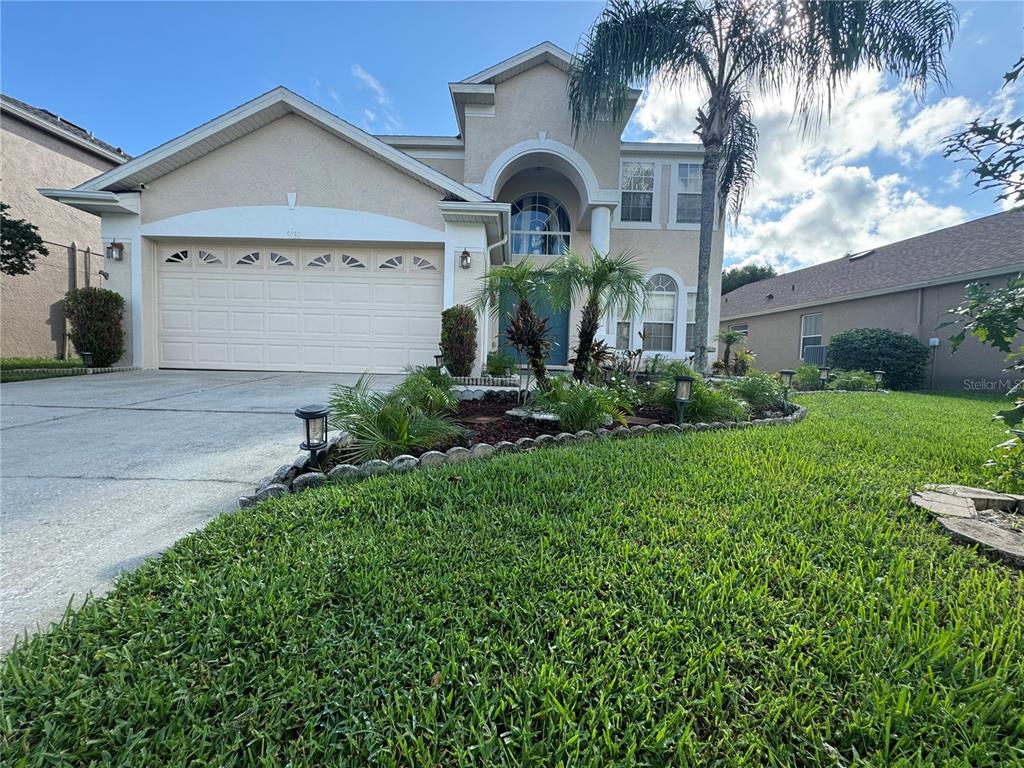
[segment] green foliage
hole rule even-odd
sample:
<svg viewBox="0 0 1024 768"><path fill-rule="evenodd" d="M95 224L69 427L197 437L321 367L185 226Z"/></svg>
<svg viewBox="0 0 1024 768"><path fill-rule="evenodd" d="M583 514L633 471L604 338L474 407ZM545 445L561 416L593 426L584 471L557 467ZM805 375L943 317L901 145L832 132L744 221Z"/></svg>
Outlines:
<svg viewBox="0 0 1024 768"><path fill-rule="evenodd" d="M515 360L513 356L504 350L490 351L487 357L486 368L487 374L493 377L503 377L514 368Z"/></svg>
<svg viewBox="0 0 1024 768"><path fill-rule="evenodd" d="M732 355L732 347L746 343L747 335L745 332L737 330L724 330L716 336L716 340L723 345L722 356L723 369L726 376L730 375L731 369L730 362Z"/></svg>
<svg viewBox="0 0 1024 768"><path fill-rule="evenodd" d="M27 275L35 269L35 261L40 256L47 256L49 252L38 232L38 228L26 220L10 218L7 214L10 206L0 201L0 273L9 276Z"/></svg>
<svg viewBox="0 0 1024 768"><path fill-rule="evenodd" d="M476 358L477 336L477 322L474 311L466 305L456 305L442 311L440 346L445 365L454 376L466 377L470 375Z"/></svg>
<svg viewBox="0 0 1024 768"><path fill-rule="evenodd" d="M425 367L411 371L394 391L403 397L412 405L431 415L455 412L459 406L451 385L451 379L435 369Z"/></svg>
<svg viewBox="0 0 1024 768"><path fill-rule="evenodd" d="M529 405L536 410L552 413L558 416L561 428L566 431L595 430L606 425L611 421L625 425L625 414L631 411L628 399L620 396L618 390L576 381L564 376L551 377L548 389L533 391Z"/></svg>
<svg viewBox="0 0 1024 768"><path fill-rule="evenodd" d="M0 359L0 370L35 369L48 368L52 369L67 368L78 368L84 365L80 358L74 357L64 360L47 357L8 357Z"/></svg>
<svg viewBox="0 0 1024 768"><path fill-rule="evenodd" d="M741 267L734 267L724 271L722 277L721 293L724 295L745 285L773 277L777 275L776 269L770 265L749 264Z"/></svg>
<svg viewBox="0 0 1024 768"><path fill-rule="evenodd" d="M810 364L806 364L798 367L795 372L793 377L792 384L793 389L800 391L810 391L817 390L821 388L819 369L815 366Z"/></svg>
<svg viewBox="0 0 1024 768"><path fill-rule="evenodd" d="M331 412L329 423L332 428L345 430L352 434L353 442L347 450L347 459L358 462L374 459L390 459L400 455L432 448L461 435L463 431L445 412L454 401L449 391L445 397L444 390L434 385L427 374L413 374L400 386L386 394L371 390L372 378L364 373L353 386L337 385L332 389L329 401Z"/></svg>
<svg viewBox="0 0 1024 768"><path fill-rule="evenodd" d="M1008 493L1024 494L1024 438L1024 432L1011 430L1012 438L994 447L995 456L989 459L986 463L993 489L1001 492Z"/></svg>
<svg viewBox="0 0 1024 768"><path fill-rule="evenodd" d="M685 415L685 421L691 423L706 423L732 421L746 421L749 417L748 407L728 392L715 388L697 378L692 387L690 400L686 402Z"/></svg>
<svg viewBox="0 0 1024 768"><path fill-rule="evenodd" d="M722 384L722 390L743 401L755 412L774 411L782 410L784 403L784 391L777 377L768 374L759 370L755 369L749 371L746 376Z"/></svg>
<svg viewBox="0 0 1024 768"><path fill-rule="evenodd" d="M449 467L312 490L225 515L119 579L109 596L89 601L51 630L21 642L5 657L0 675L0 763L6 765L243 766L660 766L1017 765L1020 761L1020 694L1024 682L1024 578L947 538L927 514L906 504L908 490L929 482L983 483L981 463L1000 430L986 419L994 398L905 394L825 395L815 397L809 419L788 427L658 436L515 454L484 461Z"/></svg>
<svg viewBox="0 0 1024 768"><path fill-rule="evenodd" d="M124 337L122 322L125 304L123 297L117 292L102 288L86 287L70 291L65 295L64 308L66 317L71 327L70 338L78 353L92 352L94 367L108 367L114 365L124 355Z"/></svg>
<svg viewBox="0 0 1024 768"><path fill-rule="evenodd" d="M861 391L874 390L876 385L873 374L862 370L855 370L851 371L833 371L829 387L834 390L853 391Z"/></svg>
<svg viewBox="0 0 1024 768"><path fill-rule="evenodd" d="M750 349L740 349L735 351L733 357L731 374L738 376L743 376L754 367L756 360L755 354Z"/></svg>
<svg viewBox="0 0 1024 768"><path fill-rule="evenodd" d="M922 385L930 353L928 347L913 336L885 329L867 328L843 331L831 337L828 347L828 362L831 368L847 370L885 371L885 383L890 390L914 390Z"/></svg>

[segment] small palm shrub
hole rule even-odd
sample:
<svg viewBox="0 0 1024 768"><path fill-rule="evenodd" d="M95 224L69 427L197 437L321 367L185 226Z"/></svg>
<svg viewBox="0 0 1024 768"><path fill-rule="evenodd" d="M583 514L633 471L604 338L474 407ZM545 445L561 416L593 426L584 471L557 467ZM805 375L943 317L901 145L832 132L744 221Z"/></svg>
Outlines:
<svg viewBox="0 0 1024 768"><path fill-rule="evenodd" d="M463 305L455 305L442 312L440 347L446 367L455 376L467 376L471 374L476 355L477 335L477 320L474 312L470 307Z"/></svg>
<svg viewBox="0 0 1024 768"><path fill-rule="evenodd" d="M124 354L124 339L122 320L125 305L124 298L117 292L103 288L85 287L67 292L64 302L64 311L71 328L70 336L77 352L92 353L95 367L106 367L114 365Z"/></svg>
<svg viewBox="0 0 1024 768"><path fill-rule="evenodd" d="M799 367L795 372L792 382L793 388L798 391L810 391L820 389L820 378L819 369L815 366L810 364L806 364Z"/></svg>
<svg viewBox="0 0 1024 768"><path fill-rule="evenodd" d="M851 371L840 371L836 372L830 383L830 388L835 390L858 391L863 391L872 390L876 387L873 375L865 371L857 370Z"/></svg>
<svg viewBox="0 0 1024 768"><path fill-rule="evenodd" d="M515 363L514 356L503 350L497 350L489 353L487 357L486 368L487 374L493 377L503 377L514 367Z"/></svg>
<svg viewBox="0 0 1024 768"><path fill-rule="evenodd" d="M903 390L917 389L922 385L930 354L928 347L915 337L887 329L870 328L848 330L831 336L828 347L828 363L834 368L844 370L885 370L885 380L890 389Z"/></svg>
<svg viewBox="0 0 1024 768"><path fill-rule="evenodd" d="M571 432L582 430L597 430L612 421L625 425L625 414L631 410L628 404L621 399L615 390L572 380L560 376L549 379L549 387L545 390L535 392L531 397L531 407L557 415L562 429Z"/></svg>
<svg viewBox="0 0 1024 768"><path fill-rule="evenodd" d="M758 412L783 409L784 390L777 378L757 369L753 369L748 372L745 377L722 384L722 389L748 404L753 411Z"/></svg>
<svg viewBox="0 0 1024 768"><path fill-rule="evenodd" d="M359 462L375 459L390 459L400 455L429 449L461 436L465 432L442 410L428 410L432 405L430 399L424 399L423 394L429 384L425 376L407 388L402 385L387 393L373 392L370 387L372 378L364 374L353 386L338 385L332 388L329 403L331 411L329 422L332 428L345 430L352 435L352 441L345 451L345 457L349 460Z"/></svg>
<svg viewBox="0 0 1024 768"><path fill-rule="evenodd" d="M452 390L451 379L433 368L423 367L410 371L403 382L394 389L401 394L413 405L430 414L454 413L458 407L458 402Z"/></svg>
<svg viewBox="0 0 1024 768"><path fill-rule="evenodd" d="M739 349L734 352L731 368L732 375L737 376L745 376L749 370L753 368L756 362L756 356L750 349Z"/></svg>

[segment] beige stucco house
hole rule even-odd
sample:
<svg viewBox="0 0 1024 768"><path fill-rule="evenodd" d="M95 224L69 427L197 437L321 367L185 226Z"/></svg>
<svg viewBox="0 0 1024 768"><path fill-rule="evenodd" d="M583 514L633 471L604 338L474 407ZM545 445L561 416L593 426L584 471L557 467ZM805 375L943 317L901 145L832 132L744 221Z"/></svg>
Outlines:
<svg viewBox="0 0 1024 768"><path fill-rule="evenodd" d="M489 267L526 258L551 259L567 247L578 252L636 250L655 293L644 316L605 318L604 336L621 347L639 348L643 330L649 352L677 358L687 357L696 287L701 149L698 145L622 142L624 121L600 123L576 140L572 134L566 91L570 54L550 43L544 43L448 87L459 131L457 136L373 136L281 86L78 187L40 190L46 197L100 217L111 286L127 298L130 363L140 367L395 372L408 365L431 363L438 347L441 309L471 300ZM562 364L571 353L576 312L551 315L556 346L549 362ZM495 323L483 317L478 364L502 337ZM722 232L715 232L712 274L721 275ZM719 283L712 285L712 328L717 327Z"/></svg>
<svg viewBox="0 0 1024 768"><path fill-rule="evenodd" d="M38 195L37 188L76 185L125 162L129 157L120 150L95 138L89 132L53 113L0 94L0 200L10 206L9 217L27 220L38 227L40 236L47 242L48 256L37 260L35 270L28 275L0 276L0 356L62 356L65 351L66 337L62 301L68 289L100 282L99 272L102 267L100 221L93 215L73 209ZM72 243L78 247L78 253L68 252ZM86 258L86 248L95 256Z"/></svg>
<svg viewBox="0 0 1024 768"><path fill-rule="evenodd" d="M931 388L974 391L1007 391L1012 379L1004 371L1004 355L970 337L954 355L951 351L948 338L958 329L939 325L953 318L947 312L964 301L966 285L974 281L990 287L1005 287L1009 279L1024 271L1024 211L1011 211L983 218L743 286L722 297L721 329L741 330L747 333L747 346L756 353L758 367L771 371L795 367L805 362L819 364L832 335L852 328L884 328L911 335L933 348L925 384Z"/></svg>

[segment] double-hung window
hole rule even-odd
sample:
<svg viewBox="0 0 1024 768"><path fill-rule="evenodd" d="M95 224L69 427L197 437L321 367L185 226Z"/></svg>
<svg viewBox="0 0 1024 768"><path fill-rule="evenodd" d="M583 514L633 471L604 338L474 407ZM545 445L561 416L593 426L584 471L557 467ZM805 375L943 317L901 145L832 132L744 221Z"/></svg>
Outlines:
<svg viewBox="0 0 1024 768"><path fill-rule="evenodd" d="M643 351L670 352L674 350L675 325L678 296L677 284L673 278L664 274L655 274L648 281L648 295L643 320Z"/></svg>
<svg viewBox="0 0 1024 768"><path fill-rule="evenodd" d="M695 163L680 163L677 167L676 192L676 205L675 220L677 224L700 224L702 165Z"/></svg>
<svg viewBox="0 0 1024 768"><path fill-rule="evenodd" d="M622 167L622 173L620 217L621 222L652 222L654 209L655 173L655 164L651 162L623 162Z"/></svg>
<svg viewBox="0 0 1024 768"><path fill-rule="evenodd" d="M812 314L801 315L800 353L800 359L805 361L805 351L808 346L820 346L822 342L822 313L814 313Z"/></svg>
<svg viewBox="0 0 1024 768"><path fill-rule="evenodd" d="M693 346L696 324L696 293L687 293L686 326L685 351L694 352Z"/></svg>

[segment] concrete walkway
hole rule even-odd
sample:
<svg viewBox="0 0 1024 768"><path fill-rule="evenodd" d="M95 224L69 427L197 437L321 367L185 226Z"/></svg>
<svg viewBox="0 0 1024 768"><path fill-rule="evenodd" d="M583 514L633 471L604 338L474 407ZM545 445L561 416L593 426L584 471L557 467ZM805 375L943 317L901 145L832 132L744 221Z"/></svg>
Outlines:
<svg viewBox="0 0 1024 768"><path fill-rule="evenodd" d="M302 426L292 412L299 405L325 401L331 384L355 382L356 376L340 374L169 371L138 371L2 384L0 396L0 652L10 646L16 635L59 619L72 597L77 606L86 593L102 594L119 573L156 554L223 511L234 509L238 495L252 491L257 481L297 455ZM379 376L373 381L383 389L392 386L400 377Z"/></svg>

